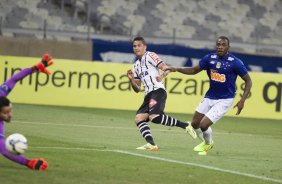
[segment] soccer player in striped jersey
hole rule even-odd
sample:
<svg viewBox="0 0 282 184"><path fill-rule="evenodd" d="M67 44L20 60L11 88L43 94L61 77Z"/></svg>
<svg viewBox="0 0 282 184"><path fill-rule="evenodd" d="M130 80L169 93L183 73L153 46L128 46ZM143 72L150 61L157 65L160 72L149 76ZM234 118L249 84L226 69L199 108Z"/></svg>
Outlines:
<svg viewBox="0 0 282 184"><path fill-rule="evenodd" d="M22 165L24 165L31 169L36 170L46 170L48 166L48 163L42 158L38 158L30 160L21 155L15 155L8 152L5 146L5 129L4 122L10 123L9 122L11 121L12 117L12 106L8 98L5 97L11 92L17 82L22 79L26 76L36 71L40 71L47 74L50 74L50 71L46 69L46 67L52 64L53 64L52 57L47 54L44 54L41 61L36 65L29 68L24 69L19 72L15 74L1 85L0 88L0 154L1 154L8 159Z"/></svg>
<svg viewBox="0 0 282 184"><path fill-rule="evenodd" d="M143 37L136 37L133 41L133 51L136 56L136 60L134 66L134 71L130 70L127 71L127 75L130 80L132 87L136 93L140 92L141 88L141 84L143 84L145 91L145 95L143 103L137 111L135 118L135 122L142 136L146 141L148 143L136 149L157 151L159 148L155 143L149 127L148 125L148 121L158 124L169 126L174 126L179 127L183 129L188 133L195 139L197 138L195 131L189 123L180 121L172 117L165 114L164 111L167 96L164 85L162 79L170 72L168 71L160 73L160 70L164 71L168 67L154 52L146 51L147 47L146 43Z"/></svg>
<svg viewBox="0 0 282 184"><path fill-rule="evenodd" d="M216 46L217 52L209 54L202 58L197 66L191 67L182 67L178 68L174 67L169 67L165 70L173 72L177 71L178 72L189 75L194 75L205 69L210 80L210 87L201 103L197 107L192 120L192 125L198 136L203 142L193 148L200 155L206 155L207 153L214 145L212 138L212 131L211 126L217 122L232 106L236 92L236 82L237 76L240 76L245 83L244 92L240 100L235 104L234 108L237 107L237 111L236 115L239 115L243 108L245 101L250 93L252 85L252 81L245 66L241 60L228 52L230 47L229 39L224 36L219 36L216 41Z"/></svg>

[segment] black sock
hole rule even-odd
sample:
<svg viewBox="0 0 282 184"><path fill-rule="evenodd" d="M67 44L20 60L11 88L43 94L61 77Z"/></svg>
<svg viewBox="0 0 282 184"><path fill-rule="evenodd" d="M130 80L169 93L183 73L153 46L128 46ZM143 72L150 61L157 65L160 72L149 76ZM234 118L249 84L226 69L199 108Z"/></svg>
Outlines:
<svg viewBox="0 0 282 184"><path fill-rule="evenodd" d="M175 126L185 129L188 125L188 123L180 121L172 117L168 116L164 114L161 114L157 116L151 120L153 123L160 124L167 126Z"/></svg>
<svg viewBox="0 0 282 184"><path fill-rule="evenodd" d="M145 140L149 143L153 145L155 145L153 138L151 134L150 128L149 127L147 123L148 122L142 121L138 123L137 126L138 127L141 134Z"/></svg>

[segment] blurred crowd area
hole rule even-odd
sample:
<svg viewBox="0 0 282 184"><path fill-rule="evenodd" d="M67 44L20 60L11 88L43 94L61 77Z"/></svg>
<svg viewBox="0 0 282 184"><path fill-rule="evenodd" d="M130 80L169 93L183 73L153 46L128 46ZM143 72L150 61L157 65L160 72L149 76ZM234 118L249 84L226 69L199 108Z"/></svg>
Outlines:
<svg viewBox="0 0 282 184"><path fill-rule="evenodd" d="M195 48L212 48L216 37L222 35L224 35L230 38L234 50L243 53L282 56L282 0L181 0L70 0L0 0L0 19L1 23L0 32L2 36L16 38L25 37L39 39L50 39L70 42L75 41L85 41L95 38L99 38L111 40L129 40L135 36L140 35L155 43L169 43L178 44Z"/></svg>

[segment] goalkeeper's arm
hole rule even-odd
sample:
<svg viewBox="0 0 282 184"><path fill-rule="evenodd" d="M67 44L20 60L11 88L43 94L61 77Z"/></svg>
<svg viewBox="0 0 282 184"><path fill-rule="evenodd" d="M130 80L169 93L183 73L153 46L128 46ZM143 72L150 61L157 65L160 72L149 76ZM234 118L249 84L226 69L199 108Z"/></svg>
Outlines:
<svg viewBox="0 0 282 184"><path fill-rule="evenodd" d="M26 165L29 168L35 170L46 170L48 167L48 162L41 158L37 159L29 160L23 156L21 155L15 155L7 151L6 147L5 146L5 140L4 135L1 139L0 137L0 152L3 156L12 161L22 165Z"/></svg>

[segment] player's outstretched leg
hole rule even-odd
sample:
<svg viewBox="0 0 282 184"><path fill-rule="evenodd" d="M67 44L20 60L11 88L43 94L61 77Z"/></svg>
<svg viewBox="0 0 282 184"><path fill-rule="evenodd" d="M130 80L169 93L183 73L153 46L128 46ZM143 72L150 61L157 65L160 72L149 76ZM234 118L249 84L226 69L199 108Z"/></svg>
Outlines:
<svg viewBox="0 0 282 184"><path fill-rule="evenodd" d="M188 124L185 129L188 134L194 139L198 138L197 137L197 135L193 127L190 122L187 121L187 125Z"/></svg>
<svg viewBox="0 0 282 184"><path fill-rule="evenodd" d="M161 114L157 115L151 119L151 122L158 124L164 125L167 126L174 126L179 127L186 130L187 133L194 139L198 138L197 137L197 136L196 132L195 132L193 127L192 127L190 122L184 122L177 120L177 119L164 114Z"/></svg>

